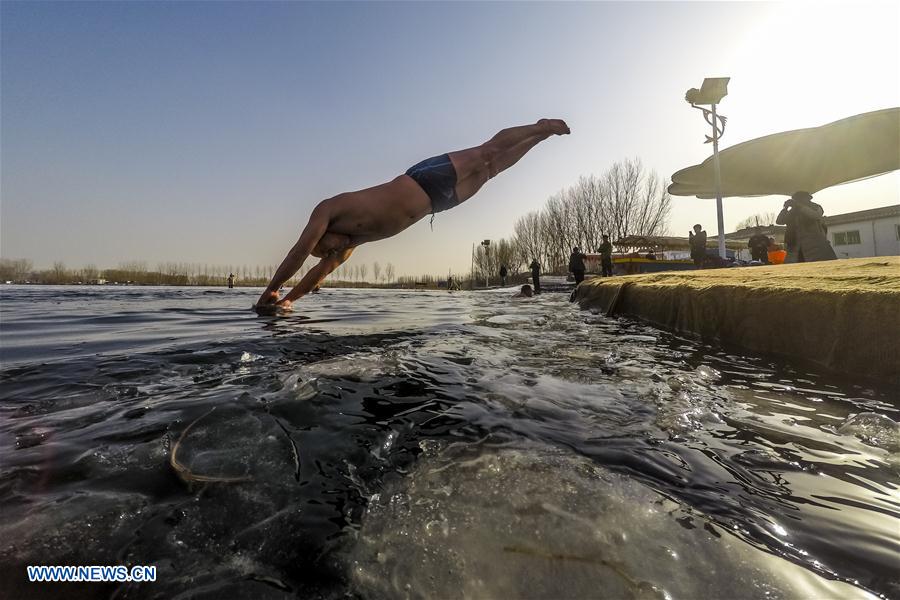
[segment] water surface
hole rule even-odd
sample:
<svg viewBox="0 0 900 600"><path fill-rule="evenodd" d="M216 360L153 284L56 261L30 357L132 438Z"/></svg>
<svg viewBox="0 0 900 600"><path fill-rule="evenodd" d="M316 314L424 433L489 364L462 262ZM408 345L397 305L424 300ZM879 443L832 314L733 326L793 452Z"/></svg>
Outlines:
<svg viewBox="0 0 900 600"><path fill-rule="evenodd" d="M328 290L300 301L293 316L260 318L247 309L256 293L239 289L0 286L0 578L16 597L386 597L434 597L577 594L591 588L618 597L688 597L697 589L734 591L734 597L862 596L900 597L898 389L840 378L797 365L704 345L627 320L578 311L562 293L515 301L509 291L475 293ZM159 576L154 584L83 584L31 586L23 582L26 564L154 564ZM180 438L178 459L196 475L243 479L232 483L184 483L169 464L171 449Z"/></svg>

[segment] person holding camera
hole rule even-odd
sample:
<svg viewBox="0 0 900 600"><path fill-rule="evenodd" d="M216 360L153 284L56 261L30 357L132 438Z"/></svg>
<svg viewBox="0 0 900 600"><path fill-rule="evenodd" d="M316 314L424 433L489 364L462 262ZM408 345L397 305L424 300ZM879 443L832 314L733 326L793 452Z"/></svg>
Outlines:
<svg viewBox="0 0 900 600"><path fill-rule="evenodd" d="M827 260L835 260L837 256L826 238L827 230L824 219L824 210L819 204L812 202L812 195L803 191L798 191L787 200L777 218L776 223L780 225L786 225L785 238L785 244L787 248L785 263L808 262Z"/></svg>

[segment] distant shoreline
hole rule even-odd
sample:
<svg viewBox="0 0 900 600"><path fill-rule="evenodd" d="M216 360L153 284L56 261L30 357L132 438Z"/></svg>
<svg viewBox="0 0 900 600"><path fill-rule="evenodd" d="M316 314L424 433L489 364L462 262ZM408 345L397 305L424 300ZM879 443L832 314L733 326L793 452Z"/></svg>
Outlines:
<svg viewBox="0 0 900 600"><path fill-rule="evenodd" d="M136 282L110 282L98 284L79 282L62 282L0 281L0 285L35 286L65 286L99 288L114 287L196 287L231 289L236 289L264 288L267 283L236 283L230 288L226 284L196 283L176 283L164 282L160 283L150 282L146 283ZM322 290L330 288L361 289L446 289L446 285L440 286L434 283L410 285L405 283L379 284L364 282L327 282L321 285ZM282 289L290 289L289 285Z"/></svg>

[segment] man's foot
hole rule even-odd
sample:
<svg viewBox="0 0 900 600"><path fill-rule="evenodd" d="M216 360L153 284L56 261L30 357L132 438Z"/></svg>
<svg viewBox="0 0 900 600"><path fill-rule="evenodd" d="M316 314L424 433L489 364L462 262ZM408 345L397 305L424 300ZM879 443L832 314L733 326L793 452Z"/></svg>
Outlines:
<svg viewBox="0 0 900 600"><path fill-rule="evenodd" d="M540 119L537 124L545 128L549 133L557 135L563 135L570 134L570 129L564 120L558 119Z"/></svg>

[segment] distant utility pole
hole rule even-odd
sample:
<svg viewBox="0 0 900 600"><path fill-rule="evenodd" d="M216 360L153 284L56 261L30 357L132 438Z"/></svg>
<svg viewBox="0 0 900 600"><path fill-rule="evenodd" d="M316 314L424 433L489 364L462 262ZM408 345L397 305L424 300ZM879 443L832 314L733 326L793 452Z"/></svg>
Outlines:
<svg viewBox="0 0 900 600"><path fill-rule="evenodd" d="M475 282L474 265L474 255L475 257L474 242L472 245L471 263L470 276L470 289L474 289Z"/></svg>
<svg viewBox="0 0 900 600"><path fill-rule="evenodd" d="M485 247L484 255L484 259L485 257L484 263L488 263L488 259L489 251L491 240L487 239L481 242L481 245ZM485 267L485 288L489 287L489 269Z"/></svg>

